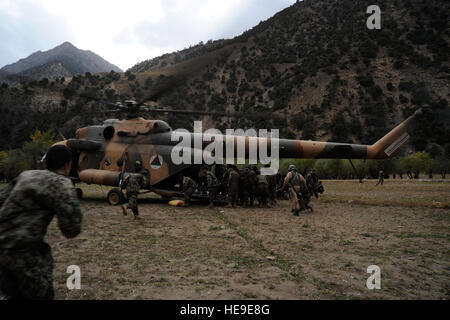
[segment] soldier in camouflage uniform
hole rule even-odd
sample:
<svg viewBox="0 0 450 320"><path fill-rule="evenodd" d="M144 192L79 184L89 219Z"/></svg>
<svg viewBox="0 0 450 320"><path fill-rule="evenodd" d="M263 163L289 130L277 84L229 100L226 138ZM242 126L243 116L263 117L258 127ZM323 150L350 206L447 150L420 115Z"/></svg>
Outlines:
<svg viewBox="0 0 450 320"><path fill-rule="evenodd" d="M125 179L122 184L121 188L126 190L126 195L128 202L128 204L122 206L123 213L126 217L127 213L127 209L131 209L134 215L135 220L140 219L137 199L140 192L140 188L146 184L146 181L143 175L141 174L142 168L139 161L137 161L135 167L135 173L129 174Z"/></svg>
<svg viewBox="0 0 450 320"><path fill-rule="evenodd" d="M228 185L229 194L230 200L232 207L235 207L238 199L239 193L240 176L239 175L238 168L235 166L233 166L231 171L229 174L227 183Z"/></svg>
<svg viewBox="0 0 450 320"><path fill-rule="evenodd" d="M241 181L243 192L243 197L242 201L244 206L250 205L252 208L254 204L255 193L256 181L256 174L254 170L249 166L246 166L241 175Z"/></svg>
<svg viewBox="0 0 450 320"><path fill-rule="evenodd" d="M273 206L274 205L276 204L276 200L277 182L277 173L275 172L273 172L273 174L265 176L267 177L268 185L268 196L269 204ZM270 165L266 165L263 167L267 168L270 168Z"/></svg>
<svg viewBox="0 0 450 320"><path fill-rule="evenodd" d="M220 184L221 182L221 188L224 193L230 195L229 184L229 179L230 175L233 170L233 165L229 164L228 163L226 169L224 172L221 178Z"/></svg>
<svg viewBox="0 0 450 320"><path fill-rule="evenodd" d="M0 291L10 299L54 299L53 278L53 260L50 247L44 240L48 225L56 214L58 225L65 238L73 238L81 232L82 215L74 186L70 179L66 177L70 173L72 154L66 146L58 145L48 149L45 160L47 170L31 170L22 173L0 193Z"/></svg>
<svg viewBox="0 0 450 320"><path fill-rule="evenodd" d="M214 201L217 195L219 184L219 183L214 173L208 170L204 167L203 169L202 167L202 173L206 176L208 192L209 192L209 200L210 202L209 207L213 207L214 205L213 201Z"/></svg>
<svg viewBox="0 0 450 320"><path fill-rule="evenodd" d="M183 176L182 186L182 190L184 194L184 206L188 207L190 204L191 197L193 193L197 187L197 183L191 178L187 176Z"/></svg>
<svg viewBox="0 0 450 320"><path fill-rule="evenodd" d="M381 169L379 172L379 179L376 185L377 187L379 184L383 185L384 179L384 173Z"/></svg>
<svg viewBox="0 0 450 320"><path fill-rule="evenodd" d="M260 206L262 205L270 208L270 206L268 203L269 189L269 185L268 180L266 175L261 175L260 171L256 171L256 195Z"/></svg>

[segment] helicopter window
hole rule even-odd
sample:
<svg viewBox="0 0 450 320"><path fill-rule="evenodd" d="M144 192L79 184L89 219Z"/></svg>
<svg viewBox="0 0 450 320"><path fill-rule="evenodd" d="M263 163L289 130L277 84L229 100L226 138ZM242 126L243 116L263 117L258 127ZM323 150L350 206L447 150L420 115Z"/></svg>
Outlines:
<svg viewBox="0 0 450 320"><path fill-rule="evenodd" d="M112 138L114 136L115 130L113 126L107 126L103 131L103 135L106 140L108 140Z"/></svg>

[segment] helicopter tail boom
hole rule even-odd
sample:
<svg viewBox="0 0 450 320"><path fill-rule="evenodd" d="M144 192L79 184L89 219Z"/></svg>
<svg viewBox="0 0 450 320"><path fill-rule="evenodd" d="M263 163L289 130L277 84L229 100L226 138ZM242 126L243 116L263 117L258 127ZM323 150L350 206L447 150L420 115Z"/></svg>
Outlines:
<svg viewBox="0 0 450 320"><path fill-rule="evenodd" d="M331 142L326 142L306 140L301 140L279 139L279 158L299 158L322 159L386 159L394 156L399 152L401 148L409 139L411 131L411 124L414 118L422 113L421 108L411 116L402 122L375 143L372 145L354 144ZM240 137L237 139L246 139L246 153L248 150L248 140L257 138ZM269 138L268 145L270 146L271 142Z"/></svg>
<svg viewBox="0 0 450 320"><path fill-rule="evenodd" d="M394 156L399 152L401 148L408 140L410 136L411 124L414 118L422 113L421 109L419 109L411 116L398 125L387 134L372 145L367 145L351 144L328 142L306 141L301 141L296 148L285 148L288 150L297 150L297 154L293 157L306 158L322 158L345 159L386 159ZM298 151L301 151L300 155Z"/></svg>
<svg viewBox="0 0 450 320"><path fill-rule="evenodd" d="M418 109L414 114L398 125L387 134L375 143L367 148L368 154L368 159L384 159L392 157L396 155L404 144L409 140L410 136L409 132L410 130L412 120L419 115L422 114L422 109Z"/></svg>

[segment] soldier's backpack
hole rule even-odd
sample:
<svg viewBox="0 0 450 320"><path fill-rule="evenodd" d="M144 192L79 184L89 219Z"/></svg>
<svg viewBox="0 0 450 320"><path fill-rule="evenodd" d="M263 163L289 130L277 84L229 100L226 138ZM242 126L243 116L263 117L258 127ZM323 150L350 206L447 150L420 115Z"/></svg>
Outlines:
<svg viewBox="0 0 450 320"><path fill-rule="evenodd" d="M293 186L299 186L301 185L301 181L300 178L299 173L295 172L297 171L292 171L292 176L290 181L290 185Z"/></svg>

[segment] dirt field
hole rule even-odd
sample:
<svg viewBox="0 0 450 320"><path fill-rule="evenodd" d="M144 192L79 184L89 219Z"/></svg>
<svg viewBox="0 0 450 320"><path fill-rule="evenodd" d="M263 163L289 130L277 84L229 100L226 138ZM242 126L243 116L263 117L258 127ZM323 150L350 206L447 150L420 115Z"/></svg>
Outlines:
<svg viewBox="0 0 450 320"><path fill-rule="evenodd" d="M280 201L275 208L235 208L218 207L210 209L200 203L189 208L172 207L146 194L140 205L142 220L135 222L131 216L123 216L119 207L110 207L105 200L107 187L81 185L86 195L81 204L84 215L83 232L75 239L67 240L61 234L53 220L46 239L52 247L55 260L54 281L57 299L448 299L450 295L450 182L433 182L404 180L388 181L382 186L375 187L376 180L367 180L363 185L355 181L324 181L325 195L311 203L316 211L295 217L290 213L288 201ZM68 290L66 285L68 265L78 265L81 269L81 290ZM370 275L366 270L371 264L381 267L381 290L368 290L365 283Z"/></svg>

